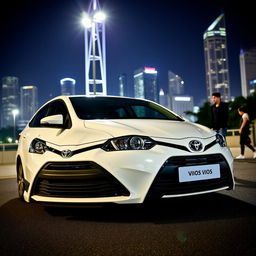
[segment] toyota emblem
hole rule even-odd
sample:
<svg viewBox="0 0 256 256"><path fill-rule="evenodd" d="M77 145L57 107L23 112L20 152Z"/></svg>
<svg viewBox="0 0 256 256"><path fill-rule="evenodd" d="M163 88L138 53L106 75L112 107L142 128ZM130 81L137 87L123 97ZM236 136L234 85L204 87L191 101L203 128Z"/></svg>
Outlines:
<svg viewBox="0 0 256 256"><path fill-rule="evenodd" d="M196 140L193 140L189 142L189 148L193 151L201 151L203 147L203 145L200 141Z"/></svg>
<svg viewBox="0 0 256 256"><path fill-rule="evenodd" d="M64 158L68 158L72 156L72 151L70 150L65 150L61 151L61 156Z"/></svg>

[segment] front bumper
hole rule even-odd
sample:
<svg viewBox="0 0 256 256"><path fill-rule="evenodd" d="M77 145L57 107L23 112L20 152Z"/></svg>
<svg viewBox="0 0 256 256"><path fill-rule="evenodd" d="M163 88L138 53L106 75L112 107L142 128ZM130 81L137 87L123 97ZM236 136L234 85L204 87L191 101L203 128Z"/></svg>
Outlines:
<svg viewBox="0 0 256 256"><path fill-rule="evenodd" d="M46 152L44 161L38 162L38 171L35 173L31 171L32 167L26 169L31 178L29 188L25 195L25 201L32 199L36 201L62 203L104 203L108 202L121 203L142 203L147 199L165 197L174 197L192 195L217 191L225 189L233 189L234 185L233 172L233 158L230 152L227 148L222 148L217 144L205 152L198 153L186 152L181 150L159 145L147 151L126 151L106 152L99 148L76 155L69 159L64 159L60 156L56 157L52 152ZM178 166L193 165L211 164L220 164L221 170L221 178L212 180L188 182L181 184L178 181Z"/></svg>
<svg viewBox="0 0 256 256"><path fill-rule="evenodd" d="M228 164L225 158L220 154L214 154L210 155L190 156L174 157L170 157L163 165L159 171L150 188L147 194L147 198L176 197L176 196L189 195L200 193L205 193L209 191L216 191L224 189L233 189L233 178ZM211 164L220 164L220 178L185 182L179 182L178 169L180 167L189 166L208 165Z"/></svg>

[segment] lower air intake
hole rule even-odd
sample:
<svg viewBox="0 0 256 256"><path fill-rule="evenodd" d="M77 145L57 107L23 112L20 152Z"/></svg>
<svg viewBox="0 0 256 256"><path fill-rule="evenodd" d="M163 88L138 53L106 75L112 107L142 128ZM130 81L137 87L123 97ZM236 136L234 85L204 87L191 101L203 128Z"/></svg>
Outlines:
<svg viewBox="0 0 256 256"><path fill-rule="evenodd" d="M48 163L41 169L36 178L33 189L32 195L35 195L51 197L80 198L93 198L104 197L125 196L129 196L129 191L113 176L103 168L94 162L51 162L53 163Z"/></svg>
<svg viewBox="0 0 256 256"><path fill-rule="evenodd" d="M147 198L159 198L165 195L179 195L217 189L223 187L227 186L232 190L233 184L231 173L229 166L224 157L220 154L215 154L213 155L208 155L181 157L173 157L169 158L161 168L151 186L148 193ZM180 167L186 166L205 165L210 164L220 164L220 178L208 180L204 180L188 182L179 182L178 171L179 166Z"/></svg>

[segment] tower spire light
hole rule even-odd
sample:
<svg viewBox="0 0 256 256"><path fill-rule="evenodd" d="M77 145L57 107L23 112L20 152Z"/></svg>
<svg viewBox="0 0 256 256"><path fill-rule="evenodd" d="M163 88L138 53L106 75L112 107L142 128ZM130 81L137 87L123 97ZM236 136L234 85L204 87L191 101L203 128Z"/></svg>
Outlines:
<svg viewBox="0 0 256 256"><path fill-rule="evenodd" d="M101 11L100 6L98 0L91 0L88 11L88 13L84 13L83 16L82 23L85 29L85 95L95 95L97 94L102 95L107 95L106 80L106 57L105 34L105 23L106 15Z"/></svg>

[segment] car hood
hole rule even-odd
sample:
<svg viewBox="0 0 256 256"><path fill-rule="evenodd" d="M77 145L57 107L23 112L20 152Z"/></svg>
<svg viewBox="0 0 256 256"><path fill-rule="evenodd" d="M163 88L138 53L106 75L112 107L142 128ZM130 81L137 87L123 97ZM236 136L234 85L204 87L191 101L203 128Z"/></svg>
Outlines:
<svg viewBox="0 0 256 256"><path fill-rule="evenodd" d="M127 135L141 135L153 137L157 137L179 139L193 137L207 138L214 135L214 132L208 128L204 126L185 121L158 120L149 120L127 119L122 119L118 120L95 120L83 121L86 128L92 129L107 133L111 136L115 137Z"/></svg>

